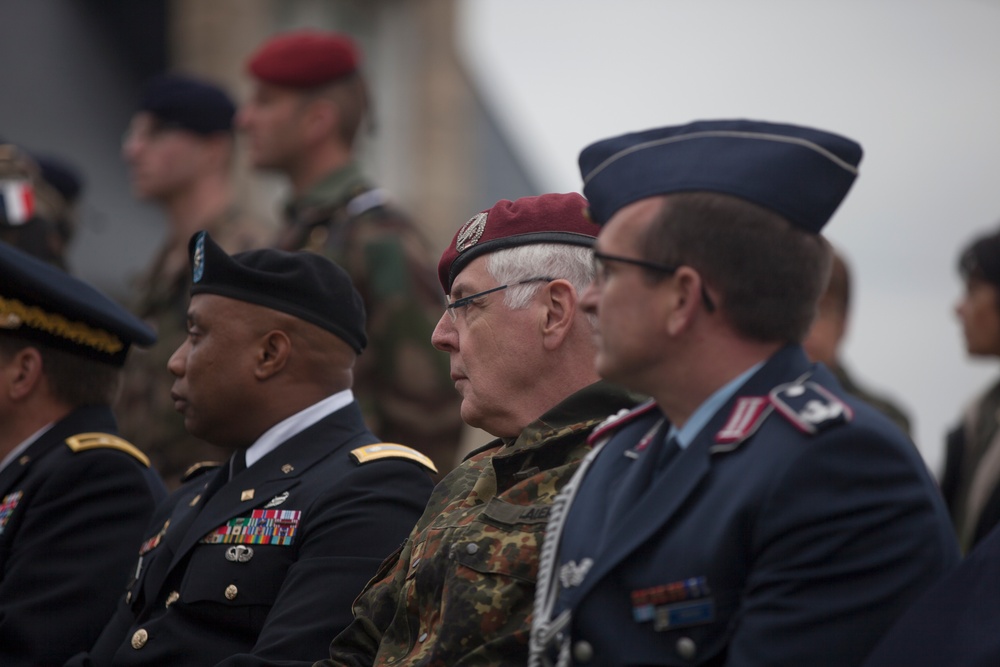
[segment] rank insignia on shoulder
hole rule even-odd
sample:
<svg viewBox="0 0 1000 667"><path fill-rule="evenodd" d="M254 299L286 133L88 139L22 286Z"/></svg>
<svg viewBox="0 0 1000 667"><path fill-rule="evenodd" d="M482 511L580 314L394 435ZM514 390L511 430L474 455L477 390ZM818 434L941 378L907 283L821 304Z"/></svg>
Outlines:
<svg viewBox="0 0 1000 667"><path fill-rule="evenodd" d="M146 467L150 467L150 461L147 456L129 442L119 437L105 433L94 432L77 434L66 439L65 442L74 453L95 449L113 449L124 452L132 456Z"/></svg>
<svg viewBox="0 0 1000 667"><path fill-rule="evenodd" d="M433 473L437 473L437 469L430 458L416 450L399 444L389 443L378 443L353 449L350 453L360 465L382 459L407 459L418 463Z"/></svg>
<svg viewBox="0 0 1000 667"><path fill-rule="evenodd" d="M715 434L715 441L718 447L713 447L712 451L723 449L728 450L733 448L745 440L757 430L770 413L773 408L767 397L759 396L746 396L738 398L723 428Z"/></svg>
<svg viewBox="0 0 1000 667"><path fill-rule="evenodd" d="M606 435L611 431L620 426L648 412L656 407L655 401L650 400L630 410L624 408L609 416L603 421L595 427L588 438L588 444L592 445L596 444L597 440Z"/></svg>
<svg viewBox="0 0 1000 667"><path fill-rule="evenodd" d="M186 482L200 475L212 470L216 469L222 465L220 462L214 461L204 461L193 464L185 470L180 480L182 482Z"/></svg>
<svg viewBox="0 0 1000 667"><path fill-rule="evenodd" d="M808 434L815 434L834 426L853 420L853 412L849 406L828 390L816 383L815 382L792 383L778 386L770 392L769 398L775 409L801 431Z"/></svg>

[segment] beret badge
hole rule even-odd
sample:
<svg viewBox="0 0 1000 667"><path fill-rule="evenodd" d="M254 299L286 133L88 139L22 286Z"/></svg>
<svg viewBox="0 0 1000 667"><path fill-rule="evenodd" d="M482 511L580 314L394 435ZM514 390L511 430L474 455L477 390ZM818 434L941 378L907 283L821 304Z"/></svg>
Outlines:
<svg viewBox="0 0 1000 667"><path fill-rule="evenodd" d="M195 247L192 259L192 280L194 284L200 282L204 274L205 262L205 232L203 231L198 233L198 236L195 242Z"/></svg>
<svg viewBox="0 0 1000 667"><path fill-rule="evenodd" d="M457 234L456 241L456 251L460 253L475 245L481 238L484 232L489 212L485 211L479 213L464 224Z"/></svg>

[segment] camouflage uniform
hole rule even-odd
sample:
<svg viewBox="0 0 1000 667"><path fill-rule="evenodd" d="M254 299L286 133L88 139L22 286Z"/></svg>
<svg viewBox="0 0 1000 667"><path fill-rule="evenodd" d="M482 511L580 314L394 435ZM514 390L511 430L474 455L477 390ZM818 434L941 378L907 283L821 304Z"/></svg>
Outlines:
<svg viewBox="0 0 1000 667"><path fill-rule="evenodd" d="M517 440L496 440L474 453L437 485L419 522L399 551L382 564L380 571L354 604L355 621L331 643L331 659L315 667L342 665L525 665L539 552L552 500L571 476L588 449L587 434L610 412L634 406L635 400L623 391L599 382L575 393L523 430Z"/></svg>
<svg viewBox="0 0 1000 667"><path fill-rule="evenodd" d="M121 393L115 409L122 435L146 452L170 489L176 488L184 471L195 462L226 456L219 449L186 433L181 415L176 412L170 394L174 378L167 369L168 359L186 338L186 314L189 300L190 272L187 257L187 239L181 239L181 252L172 244L165 245L155 257L149 270L137 282L138 298L132 310L157 332L158 342L149 349L134 349L124 369ZM273 231L260 220L231 209L205 227L223 248L230 253L266 246Z"/></svg>
<svg viewBox="0 0 1000 667"><path fill-rule="evenodd" d="M442 476L455 466L462 426L459 410L461 400L450 379L448 357L432 348L429 338L445 306L424 238L409 218L389 204L385 194L368 181L355 163L331 173L311 190L290 203L286 210L286 225L278 244L283 250L302 249L319 252L346 268L365 303L369 345L355 367L354 390L371 429L385 441L402 443L418 449L433 460Z"/></svg>

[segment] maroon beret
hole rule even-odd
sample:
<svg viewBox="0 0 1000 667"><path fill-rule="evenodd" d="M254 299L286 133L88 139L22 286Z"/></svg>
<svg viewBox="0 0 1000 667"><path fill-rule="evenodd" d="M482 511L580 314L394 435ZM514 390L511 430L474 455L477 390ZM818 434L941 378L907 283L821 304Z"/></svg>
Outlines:
<svg viewBox="0 0 1000 667"><path fill-rule="evenodd" d="M526 245L547 243L592 246L600 228L586 216L587 201L578 193L550 194L521 198L515 201L500 200L491 208L480 212L461 227L440 259L438 269L439 279L445 292L449 292L456 276L476 257L503 249Z"/></svg>
<svg viewBox="0 0 1000 667"><path fill-rule="evenodd" d="M299 30L280 34L265 42L251 57L248 63L248 70L258 80L276 85L300 88L314 87L332 82L356 71L360 60L360 53L352 40L343 34L312 30Z"/></svg>

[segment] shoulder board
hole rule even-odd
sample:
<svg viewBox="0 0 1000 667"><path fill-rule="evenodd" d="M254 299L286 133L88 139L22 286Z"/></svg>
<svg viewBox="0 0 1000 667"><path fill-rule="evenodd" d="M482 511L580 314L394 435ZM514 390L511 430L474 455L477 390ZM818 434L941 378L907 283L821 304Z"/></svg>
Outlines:
<svg viewBox="0 0 1000 667"><path fill-rule="evenodd" d="M222 462L212 461L204 461L202 462L197 462L186 469L180 479L181 482L185 482L209 471L216 469L222 465Z"/></svg>
<svg viewBox="0 0 1000 667"><path fill-rule="evenodd" d="M127 453L136 459L146 467L150 467L150 461L146 455L133 445L120 437L109 434L96 432L78 434L68 438L64 441L74 453L95 449L114 449Z"/></svg>
<svg viewBox="0 0 1000 667"><path fill-rule="evenodd" d="M656 407L655 401L650 400L630 410L626 409L619 410L617 413L611 415L595 427L588 439L588 444L593 445L600 438L621 426L635 419L648 413Z"/></svg>
<svg viewBox="0 0 1000 667"><path fill-rule="evenodd" d="M813 435L835 426L849 422L853 419L853 412L850 407L826 388L814 382L807 381L786 384L773 388L769 395L769 399L778 413L782 415L799 430L806 434Z"/></svg>
<svg viewBox="0 0 1000 667"><path fill-rule="evenodd" d="M405 459L417 462L432 472L437 473L437 469L430 458L416 450L399 444L391 443L378 443L356 448L350 452L359 464L363 464L386 458Z"/></svg>

